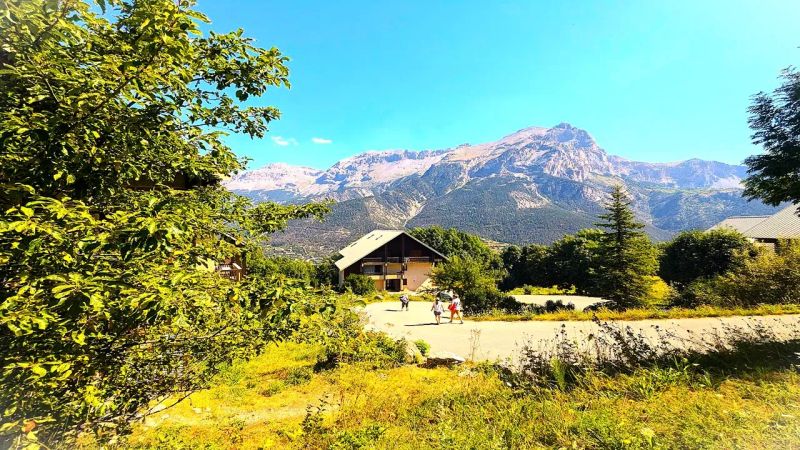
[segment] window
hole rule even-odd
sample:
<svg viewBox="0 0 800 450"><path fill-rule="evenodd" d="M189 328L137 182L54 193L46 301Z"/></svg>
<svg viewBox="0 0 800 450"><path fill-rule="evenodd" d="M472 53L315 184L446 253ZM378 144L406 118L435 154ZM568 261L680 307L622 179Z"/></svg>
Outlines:
<svg viewBox="0 0 800 450"><path fill-rule="evenodd" d="M365 265L364 267L363 265L362 273L371 275L374 274L382 274L382 266L380 265Z"/></svg>

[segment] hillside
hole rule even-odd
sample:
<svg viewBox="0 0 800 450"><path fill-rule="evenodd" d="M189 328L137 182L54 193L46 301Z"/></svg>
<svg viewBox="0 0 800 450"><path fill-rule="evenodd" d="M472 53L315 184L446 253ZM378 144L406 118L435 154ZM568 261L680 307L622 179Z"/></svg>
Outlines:
<svg viewBox="0 0 800 450"><path fill-rule="evenodd" d="M634 209L654 239L663 240L679 230L708 227L725 217L736 214L770 214L776 209L757 202L749 202L741 197L741 181L746 174L746 167L696 159L672 163L654 163L631 161L608 153L584 130L563 123L551 128L529 127L493 142L475 145L464 144L454 148L417 152L401 150L363 153L340 161L326 171L277 163L239 174L225 182L229 189L259 201L304 202L329 198L338 201L325 223L301 222L274 238L272 245L289 254L319 256L330 253L371 229L439 225L459 228L496 241L520 244L535 242L548 243L580 229L593 226L607 191L613 184L624 184L634 199Z"/></svg>

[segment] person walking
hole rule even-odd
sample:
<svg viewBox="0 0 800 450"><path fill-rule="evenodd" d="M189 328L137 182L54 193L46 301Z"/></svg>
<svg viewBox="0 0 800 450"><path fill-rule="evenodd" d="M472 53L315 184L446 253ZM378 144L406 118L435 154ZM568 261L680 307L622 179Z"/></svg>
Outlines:
<svg viewBox="0 0 800 450"><path fill-rule="evenodd" d="M436 325L440 325L443 308L442 304L437 296L435 299L433 304L431 308L431 311L433 311L435 317Z"/></svg>
<svg viewBox="0 0 800 450"><path fill-rule="evenodd" d="M409 305L410 300L407 294L402 294L400 298L401 304L401 311L404 311L402 310L408 311Z"/></svg>
<svg viewBox="0 0 800 450"><path fill-rule="evenodd" d="M463 324L463 318L461 312L462 307L461 306L461 301L458 295L456 293L452 299L451 303L449 307L450 315L450 323L454 322L453 321L455 316L457 316L461 324Z"/></svg>

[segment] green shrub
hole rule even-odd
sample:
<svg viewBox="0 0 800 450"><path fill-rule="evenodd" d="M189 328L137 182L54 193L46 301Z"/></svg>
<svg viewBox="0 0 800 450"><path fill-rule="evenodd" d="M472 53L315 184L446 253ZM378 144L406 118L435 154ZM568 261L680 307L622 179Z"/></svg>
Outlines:
<svg viewBox="0 0 800 450"><path fill-rule="evenodd" d="M463 292L462 298L465 312L469 314L477 314L492 310L503 311L509 313L521 311L523 305L517 301L511 296L502 292L494 286L479 286Z"/></svg>
<svg viewBox="0 0 800 450"><path fill-rule="evenodd" d="M429 354L430 348L430 344L429 344L425 341L421 339L419 340L414 341L414 345L419 349L420 353L424 356L428 356Z"/></svg>
<svg viewBox="0 0 800 450"><path fill-rule="evenodd" d="M369 276L360 274L349 274L344 281L344 289L348 290L357 295L367 295L376 292L375 283Z"/></svg>
<svg viewBox="0 0 800 450"><path fill-rule="evenodd" d="M364 363L375 369L382 368L396 367L405 364L406 342L402 340L395 340L383 333L371 331L365 331L353 336L347 336L343 339L329 341L326 346L315 367L319 370L329 369L344 364Z"/></svg>
<svg viewBox="0 0 800 450"><path fill-rule="evenodd" d="M286 384L277 380L276 382L272 382L268 384L262 389L257 392L264 397L269 397L277 394L283 390L286 386Z"/></svg>
<svg viewBox="0 0 800 450"><path fill-rule="evenodd" d="M404 364L406 353L406 342L402 340L395 340L382 333L364 330L364 324L360 315L352 310L349 303L340 296L329 297L318 296L308 300L310 304L306 309L313 311L319 310L323 312L307 314L300 312L300 325L292 337L292 341L319 345L323 348L317 359L314 370L325 370L334 368L342 364L364 363L374 368L394 367Z"/></svg>
<svg viewBox="0 0 800 450"><path fill-rule="evenodd" d="M658 273L666 282L672 283L687 284L699 278L709 278L740 267L747 260L755 256L755 247L745 236L738 232L726 229L719 229L706 232L698 231L689 231L680 233L676 238L664 245L659 261L660 265Z"/></svg>
<svg viewBox="0 0 800 450"><path fill-rule="evenodd" d="M310 368L306 367L298 367L290 370L287 374L285 381L286 384L292 386L304 384L311 380L313 372Z"/></svg>
<svg viewBox="0 0 800 450"><path fill-rule="evenodd" d="M561 311L574 311L576 306L571 302L564 304L562 300L547 300L544 306L544 312L551 313Z"/></svg>
<svg viewBox="0 0 800 450"><path fill-rule="evenodd" d="M706 280L699 279L689 284L686 289L674 296L672 304L682 306L696 306L702 304L730 307L747 307L762 304L790 304L800 302L800 249L796 246L788 245L779 253L764 252L753 259L745 262L735 270Z"/></svg>
<svg viewBox="0 0 800 450"><path fill-rule="evenodd" d="M576 293L576 289L573 285L569 288L562 288L558 286L544 287L538 286L524 285L506 292L510 295L568 295Z"/></svg>

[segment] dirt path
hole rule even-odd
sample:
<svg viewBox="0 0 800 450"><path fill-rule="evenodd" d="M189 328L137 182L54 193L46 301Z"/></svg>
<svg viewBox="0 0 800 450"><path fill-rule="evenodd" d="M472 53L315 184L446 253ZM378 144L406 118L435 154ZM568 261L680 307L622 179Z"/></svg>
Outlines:
<svg viewBox="0 0 800 450"><path fill-rule="evenodd" d="M422 302L411 302L409 311L400 311L398 302L382 302L368 305L364 308L369 321L368 327L385 332L394 337L412 340L423 339L431 345L431 353L454 353L463 357L478 360L488 360L515 361L523 344L553 339L563 329L571 338L580 342L588 340L588 335L598 330L597 325L590 321L571 321L567 322L533 321L508 322L492 321L472 322L466 319L465 324L448 323L449 312L445 310L441 326L435 325L434 317L430 310L430 304ZM614 323L628 326L649 336L657 336L657 328L673 330L676 335L688 338L721 330L725 327L747 327L759 322L768 325L778 333L788 335L789 331L800 326L800 315L779 316L710 318L668 319L633 321L618 321Z"/></svg>

